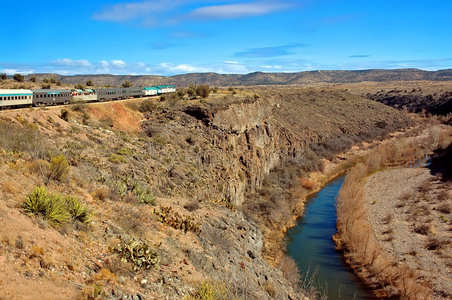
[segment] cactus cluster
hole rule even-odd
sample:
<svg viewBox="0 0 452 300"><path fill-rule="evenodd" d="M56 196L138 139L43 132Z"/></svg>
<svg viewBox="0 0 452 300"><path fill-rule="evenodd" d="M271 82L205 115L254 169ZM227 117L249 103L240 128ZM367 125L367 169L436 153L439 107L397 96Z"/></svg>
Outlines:
<svg viewBox="0 0 452 300"><path fill-rule="evenodd" d="M200 223L195 221L195 219L189 216L183 216L177 212L173 211L172 207L160 206L160 211L156 211L154 208L154 212L157 216L159 221L172 227L183 231L186 233L187 231L191 231L195 233L200 233Z"/></svg>
<svg viewBox="0 0 452 300"><path fill-rule="evenodd" d="M121 242L112 250L119 255L122 261L128 262L132 263L134 272L140 269L149 269L152 267L158 268L160 260L158 253L151 249L151 248L146 242L132 238L128 239L128 240L121 238Z"/></svg>

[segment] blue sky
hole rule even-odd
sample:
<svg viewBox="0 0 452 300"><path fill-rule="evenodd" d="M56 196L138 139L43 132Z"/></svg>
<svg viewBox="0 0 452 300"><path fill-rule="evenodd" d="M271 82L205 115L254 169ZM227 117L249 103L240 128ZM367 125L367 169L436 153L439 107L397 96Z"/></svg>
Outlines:
<svg viewBox="0 0 452 300"><path fill-rule="evenodd" d="M18 1L1 1L0 15L3 25L0 33L0 72L79 74L146 74L169 75L197 72L248 73L256 71L273 72L296 72L310 70L321 70L385 68L418 68L428 70L452 68L452 0L446 0L377 0L279 0L180 0L166 1L162 0L120 1L56 0Z"/></svg>

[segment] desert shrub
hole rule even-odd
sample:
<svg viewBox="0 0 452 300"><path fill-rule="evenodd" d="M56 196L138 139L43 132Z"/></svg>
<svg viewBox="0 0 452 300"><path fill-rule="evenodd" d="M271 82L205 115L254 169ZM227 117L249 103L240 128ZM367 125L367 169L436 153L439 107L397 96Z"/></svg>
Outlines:
<svg viewBox="0 0 452 300"><path fill-rule="evenodd" d="M200 208L199 202L197 201L192 201L190 202L185 205L184 204L184 208L191 212Z"/></svg>
<svg viewBox="0 0 452 300"><path fill-rule="evenodd" d="M203 98L207 98L209 96L210 92L210 87L207 85L199 85L196 90L196 94L201 97Z"/></svg>
<svg viewBox="0 0 452 300"><path fill-rule="evenodd" d="M48 174L49 179L53 179L55 180L62 181L66 179L69 173L69 168L70 170L69 164L66 157L62 154L56 156L51 159L49 167Z"/></svg>
<svg viewBox="0 0 452 300"><path fill-rule="evenodd" d="M148 137L153 137L161 133L162 131L163 130L159 127L154 126L150 125L149 125L144 128L144 131Z"/></svg>
<svg viewBox="0 0 452 300"><path fill-rule="evenodd" d="M66 109L62 109L61 111L60 118L65 121L68 122L69 122L69 114L70 114L68 110Z"/></svg>
<svg viewBox="0 0 452 300"><path fill-rule="evenodd" d="M127 161L126 158L125 158L121 155L119 155L115 153L111 153L109 159L109 161L116 164L123 163Z"/></svg>
<svg viewBox="0 0 452 300"><path fill-rule="evenodd" d="M89 79L86 83L86 86L90 86L90 87L94 86L93 82L90 80Z"/></svg>
<svg viewBox="0 0 452 300"><path fill-rule="evenodd" d="M419 225L414 228L414 232L419 233L417 234L427 235L430 231L430 227L427 225Z"/></svg>
<svg viewBox="0 0 452 300"><path fill-rule="evenodd" d="M100 127L106 128L110 128L114 126L114 122L112 118L110 117L105 117L101 119L100 118L99 123Z"/></svg>
<svg viewBox="0 0 452 300"><path fill-rule="evenodd" d="M55 83L58 81L53 77L51 77L50 80L51 83Z"/></svg>
<svg viewBox="0 0 452 300"><path fill-rule="evenodd" d="M121 238L120 243L113 249L114 253L118 254L122 261L126 261L132 264L135 272L141 269L149 269L153 267L158 268L160 259L157 252L152 249L149 244L143 241L131 238L132 239L126 240Z"/></svg>
<svg viewBox="0 0 452 300"><path fill-rule="evenodd" d="M111 193L110 189L106 188L97 188L92 194L93 198L96 199L101 200L99 201L104 201L109 198Z"/></svg>
<svg viewBox="0 0 452 300"><path fill-rule="evenodd" d="M301 182L302 187L308 190L313 190L315 187L316 186L315 182L307 178L303 178L302 177Z"/></svg>
<svg viewBox="0 0 452 300"><path fill-rule="evenodd" d="M123 88L128 88L132 86L132 85L127 79L122 85Z"/></svg>
<svg viewBox="0 0 452 300"><path fill-rule="evenodd" d="M7 74L5 73L1 73L0 75L0 79L3 80L7 80Z"/></svg>
<svg viewBox="0 0 452 300"><path fill-rule="evenodd" d="M126 147L122 147L116 151L116 154L121 155L129 156L133 154L132 149Z"/></svg>
<svg viewBox="0 0 452 300"><path fill-rule="evenodd" d="M51 89L51 84L42 84L41 87L41 89Z"/></svg>
<svg viewBox="0 0 452 300"><path fill-rule="evenodd" d="M387 122L383 120L379 120L381 121L378 121L375 123L376 127L383 129L387 127Z"/></svg>
<svg viewBox="0 0 452 300"><path fill-rule="evenodd" d="M450 203L444 202L440 204L437 208L438 211L445 214L449 214L451 211L451 207ZM447 195L447 192L446 193Z"/></svg>
<svg viewBox="0 0 452 300"><path fill-rule="evenodd" d="M86 103L84 102L78 102L76 103L71 107L73 111L75 111L84 112L86 108Z"/></svg>
<svg viewBox="0 0 452 300"><path fill-rule="evenodd" d="M138 202L146 204L155 205L155 197L153 191L150 187L143 184L137 181L133 180L129 177L121 177L112 183L114 189L122 200L126 200L126 198L130 198L132 196L136 198Z"/></svg>
<svg viewBox="0 0 452 300"><path fill-rule="evenodd" d="M179 98L183 98L185 95L186 94L186 90L182 88L181 88L177 90L177 95Z"/></svg>
<svg viewBox="0 0 452 300"><path fill-rule="evenodd" d="M192 84L190 84L187 90L187 95L191 98L196 97L196 85Z"/></svg>
<svg viewBox="0 0 452 300"><path fill-rule="evenodd" d="M49 162L41 159L36 159L32 161L28 167L29 171L34 174L47 174L49 166Z"/></svg>
<svg viewBox="0 0 452 300"><path fill-rule="evenodd" d="M31 76L29 80L31 81L29 82L36 82L37 80L38 79L34 76Z"/></svg>
<svg viewBox="0 0 452 300"><path fill-rule="evenodd" d="M158 106L154 101L150 100L145 100L140 103L138 110L143 113L148 112L152 112L159 107Z"/></svg>
<svg viewBox="0 0 452 300"><path fill-rule="evenodd" d="M192 217L188 216L184 216L172 210L172 207L168 207L160 206L159 212L154 209L154 213L157 215L159 222L166 224L176 229L182 230L186 233L188 231L192 231L196 233L200 233L200 223L195 221Z"/></svg>
<svg viewBox="0 0 452 300"><path fill-rule="evenodd" d="M299 269L297 264L294 259L291 258L287 256L284 256L281 261L279 265L279 269L280 269L284 276L294 287L299 285L301 282L301 278Z"/></svg>
<svg viewBox="0 0 452 300"><path fill-rule="evenodd" d="M24 82L24 76L20 74L16 74L18 73L14 74L13 79L18 82Z"/></svg>
<svg viewBox="0 0 452 300"><path fill-rule="evenodd" d="M215 284L216 283L202 282L198 287L192 295L186 297L185 299L188 300L218 300L227 299L227 293L226 289L223 285Z"/></svg>
<svg viewBox="0 0 452 300"><path fill-rule="evenodd" d="M80 84L77 84L73 87L76 89L84 90L85 88L85 86L83 84L79 83Z"/></svg>

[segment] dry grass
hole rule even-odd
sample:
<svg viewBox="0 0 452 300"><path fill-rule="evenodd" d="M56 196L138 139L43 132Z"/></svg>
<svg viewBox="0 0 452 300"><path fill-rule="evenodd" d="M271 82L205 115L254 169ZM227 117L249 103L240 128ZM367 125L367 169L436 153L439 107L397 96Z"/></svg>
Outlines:
<svg viewBox="0 0 452 300"><path fill-rule="evenodd" d="M361 268L361 274L364 278L371 276L375 277L381 286L393 286L394 294L388 296L395 296L408 299L428 299L431 295L431 288L424 282L419 280L419 274L404 264L397 265L395 258L383 249L372 233L372 229L366 214L366 209L364 205L364 181L368 175L386 166L415 161L426 152L428 148L418 144L414 138L408 138L378 148L352 169L347 175L338 197L338 236L352 264L356 267ZM444 244L435 239L430 239L426 245L427 249L438 252ZM413 230L417 233L427 235L430 231L429 225L419 225ZM416 210L420 213L425 214L425 207L413 205L410 209ZM383 232L386 241L392 241L392 231ZM392 218L390 214L383 218L383 224L389 224ZM402 208L407 200L406 196L398 206ZM428 191L429 185L422 188ZM435 130L435 136L439 135ZM364 269L368 271L365 275Z"/></svg>

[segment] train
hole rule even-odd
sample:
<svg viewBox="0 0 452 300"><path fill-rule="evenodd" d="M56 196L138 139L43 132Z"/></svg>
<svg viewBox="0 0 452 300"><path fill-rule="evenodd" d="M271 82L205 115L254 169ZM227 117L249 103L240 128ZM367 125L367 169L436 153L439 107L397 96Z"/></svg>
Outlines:
<svg viewBox="0 0 452 300"><path fill-rule="evenodd" d="M160 86L137 87L119 88L79 89L34 89L30 90L24 89L0 89L0 108L8 108L32 106L39 106L62 105L72 103L119 100L131 98L157 96L162 94L176 92L176 87L173 85L164 85Z"/></svg>

